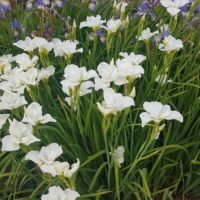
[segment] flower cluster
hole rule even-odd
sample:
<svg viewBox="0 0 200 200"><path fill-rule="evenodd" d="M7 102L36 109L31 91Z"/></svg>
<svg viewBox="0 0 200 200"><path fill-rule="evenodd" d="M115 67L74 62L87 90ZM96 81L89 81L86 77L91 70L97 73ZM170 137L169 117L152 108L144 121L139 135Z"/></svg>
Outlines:
<svg viewBox="0 0 200 200"><path fill-rule="evenodd" d="M14 48L23 52L16 55L8 54L0 57L0 128L3 134L1 152L9 152L21 150L26 154L23 162L32 161L40 170L44 174L43 178L60 180L48 188L41 197L42 200L74 200L81 196L75 189L76 174L80 168L80 157L76 156L76 162L72 164L64 159L65 153L61 145L54 141L47 144L41 140L40 130L49 126L43 124L51 123L59 127L59 130L65 130L60 122L63 112L68 121L63 123L73 122L72 128L77 125L84 128L85 122L81 115L84 99L90 98L91 113L96 111L95 115L102 126L96 127L98 132L102 132L102 139L105 143L102 151L89 157L89 161L84 162L83 166L102 154L107 159L96 173L97 177L104 167L108 177L115 173L116 188L118 188L119 170L128 160L126 156L129 152L126 146L119 146L118 141L107 141L116 134L119 139L125 120L137 116L126 128L132 128L136 123L140 130L151 129L150 140L145 142L141 147L133 163L126 168L131 170L140 162L150 155L146 155L146 150L156 140L167 125L164 120L175 120L183 123L183 117L181 113L171 108L172 104L162 104L165 100L159 97L160 102L150 98L145 93L142 102L138 101L139 97L138 93L145 86L144 82L158 86L162 89L169 83L173 84L173 73L170 73L170 63L175 53L184 48L183 41L172 36L171 24L158 23L154 32L149 27L143 28L146 13L154 16L153 7L161 4L171 16L176 16L186 4L192 3L187 0L162 0L160 1L143 1L137 11L137 16L142 16L137 33L127 41L141 48L126 48L126 41L122 41L124 49L120 47L111 51L113 42L116 36L122 37L123 33L128 38L129 15L124 19L128 3L122 0L118 3L114 0L112 17L106 20L99 15L93 16L87 16L85 21L78 22L80 34L76 34L76 23L74 19L72 29L73 37L70 36L70 31L68 31L66 39L55 38L47 39L43 37L28 37L13 43ZM50 10L56 6L63 7L63 1L35 0L27 0L25 9L30 10L34 7L43 11ZM59 110L62 106L61 117L56 116L52 111L42 109L43 98L40 94L44 91L48 93L48 98L53 98L53 105ZM150 58L151 54L150 49L152 43L160 56L159 65L164 65L163 70L158 70L158 66L152 65ZM85 2L89 9L96 10L97 0L93 0ZM96 56L98 47L106 48L102 56ZM83 38L89 29L87 45L83 44ZM100 43L99 38L106 32L105 44ZM87 59L94 60L94 66L87 67ZM139 54L145 45L147 54ZM0 2L0 9L3 4L5 9L9 9L7 4ZM58 185L61 181L67 188L63 189ZM123 123L121 127L116 129L118 123ZM52 91L52 84L57 85ZM143 102L143 108L138 107ZM114 135L108 135L108 130ZM11 24L14 28L16 21ZM111 184L108 179L109 190ZM110 171L113 166L114 173ZM81 57L87 57L86 61ZM87 122L91 119L87 116ZM117 194L119 200L121 194ZM144 112L139 110L144 108ZM88 145L86 141L83 145ZM92 189L93 181L90 186ZM154 42L150 43L152 38ZM67 116L69 111L71 115ZM131 109L134 105L135 109Z"/></svg>
<svg viewBox="0 0 200 200"><path fill-rule="evenodd" d="M14 45L23 50L27 52L34 52L32 51L37 50L42 54L47 54L52 50L54 50L54 53L56 57L59 56L65 56L69 57L76 53L80 52L80 53L84 52L82 48L78 49L76 49L77 47L78 41L72 41L68 40L64 41L59 40L61 39L55 38L50 42L48 42L45 38L39 37L34 37L32 40L30 37L26 37L25 40L19 40L18 42L14 43Z"/></svg>
<svg viewBox="0 0 200 200"><path fill-rule="evenodd" d="M55 161L55 159L59 157L63 152L62 148L56 143L52 143L45 147L42 147L40 151L35 151L33 150L28 153L25 158L25 160L30 160L37 164L43 173L48 173L52 175L53 177L58 176L62 176L66 177L70 179L78 169L80 164L79 158L78 160L77 158L77 162L70 166L71 165L67 162L65 162Z"/></svg>
<svg viewBox="0 0 200 200"><path fill-rule="evenodd" d="M115 93L115 91L111 88L108 88L104 89L104 101L100 104L101 103L97 103L97 105L99 109L103 114L105 116L110 115L108 114L112 114L116 115L118 111L119 112L123 110L128 107L135 105L133 99L130 97L123 96L121 93Z"/></svg>
<svg viewBox="0 0 200 200"><path fill-rule="evenodd" d="M158 48L162 51L167 51L165 52L169 53L173 51L179 51L182 47L183 49L183 44L181 40L179 39L177 39L167 33L166 32L166 26L161 28L161 35L163 38L161 44L160 42ZM148 29L143 30L140 37L137 39L140 40L147 41L154 36L159 34L159 31L152 32L151 33L150 28L146 28Z"/></svg>
<svg viewBox="0 0 200 200"><path fill-rule="evenodd" d="M42 10L46 9L51 8L51 9L55 7L63 7L64 3L64 1L62 0L52 0L54 1L46 0L28 0L26 3L26 10L39 9L44 9Z"/></svg>
<svg viewBox="0 0 200 200"><path fill-rule="evenodd" d="M110 37L120 31L123 31L129 22L129 17L128 17L125 19L121 18L119 19L114 17L106 21L107 20L102 20L100 15L96 15L98 16L88 16L86 19L86 21L81 22L79 28L81 29L87 27L91 28L94 31L90 33L90 37L92 41L93 40L95 35L97 35L101 40L103 43L105 40L105 36L103 35L107 35L107 40L109 40L109 36Z"/></svg>
<svg viewBox="0 0 200 200"><path fill-rule="evenodd" d="M144 109L146 112L141 113L140 116L142 123L142 127L143 127L147 124L152 121L155 122L155 130L153 134L152 135L153 139L158 139L159 136L161 131L164 129L165 125L166 124L160 125L160 123L164 120L176 120L180 122L183 122L183 116L177 111L172 111L169 105L163 105L159 102L154 101L152 102L145 102L143 105Z"/></svg>
<svg viewBox="0 0 200 200"><path fill-rule="evenodd" d="M120 59L116 59L116 65L112 60L110 64L103 62L98 65L97 69L99 76L99 77L95 79L95 89L97 90L106 88L110 86L111 82L114 82L115 85L123 85L133 81L138 78L139 78L144 74L144 70L142 66L140 65L146 58L145 56L141 55L137 55L132 52L130 55L127 53L120 53L119 55L124 58Z"/></svg>
<svg viewBox="0 0 200 200"><path fill-rule="evenodd" d="M116 59L116 66L112 60L110 64L104 62L100 63L97 68L97 72L93 70L87 71L85 67L80 68L73 64L66 66L64 74L65 79L61 82L62 86L62 90L67 94L66 100L68 104L75 107L76 106L78 97L91 93L93 87L97 91L103 88L104 94L104 100L102 104L98 103L98 107L104 115L112 114L116 114L117 112L121 111L127 107L134 105L134 100L130 97L124 97L120 94L115 93L115 91L110 87L112 82L118 86L124 85L132 83L135 79L140 78L144 71L143 67L139 64L146 59L144 55L137 55L133 53L130 54L126 53L120 53L121 59ZM92 78L94 78L94 82L91 81Z"/></svg>
<svg viewBox="0 0 200 200"><path fill-rule="evenodd" d="M25 110L24 116L21 122L20 122L15 119L13 119L13 121L9 120L10 122L9 131L9 135L5 136L2 140L2 151L15 151L20 149L20 144L26 145L27 146L31 144L32 143L40 141L40 139L36 138L34 135L33 130L33 126L35 126L39 123L57 122L56 121L49 113L43 116L42 115L42 108L38 103L34 102L28 106ZM1 117L1 129L10 115L8 114L2 114ZM10 99L14 101L17 101L16 97L11 95Z"/></svg>
<svg viewBox="0 0 200 200"><path fill-rule="evenodd" d="M48 42L43 38L37 37L33 39L27 37L24 41L21 40L13 44L30 54L25 53L19 54L15 56L7 55L0 57L1 63L0 67L1 71L0 82L0 88L3 93L0 97L0 111L11 110L12 113L16 113L18 108L27 104L29 105L24 108L24 115L20 122L14 118L9 120L10 123L8 132L9 134L2 138L2 146L1 151L15 151L20 149L24 149L23 145L28 146L33 143L41 141L35 135L35 128L41 124L45 124L51 122L56 122L56 120L49 114L42 115L42 108L40 104L36 102L29 103L25 98L25 90L29 93L31 93L31 86L37 86L41 80L46 81L55 72L55 68L51 66L39 69L39 57L35 54L37 48L39 55L44 54L48 55L48 54L55 46L55 55L57 51L62 51L62 42L58 43ZM72 177L79 167L80 163L78 158L77 162L70 166L68 162L55 161L56 158L62 154L63 150L57 143L53 143L45 147L42 147L40 151L31 150L26 156L24 160L31 160L37 164L43 173L48 173L53 176L62 176L71 179ZM9 114L0 114L0 128L2 128L6 122L12 116ZM77 192L67 189L66 196L74 196L74 199L80 195ZM43 195L41 199L46 199L51 198L47 195ZM71 55L73 53L73 49L76 45L69 50ZM59 45L61 46L61 50L59 50ZM77 43L72 43L73 45Z"/></svg>
<svg viewBox="0 0 200 200"><path fill-rule="evenodd" d="M85 67L83 67L79 68L79 67L73 64L69 64L71 65L66 66L64 73L65 80L61 81L63 91L69 96L65 100L67 101L69 105L73 105L76 104L76 99L78 96L82 96L88 94L92 92L92 88L94 87L94 83L88 79L90 79L96 77L97 77L96 71L92 70L87 71Z"/></svg>
<svg viewBox="0 0 200 200"><path fill-rule="evenodd" d="M43 68L39 69L37 65L38 60L37 56L30 57L27 53L23 53L15 56L8 55L0 58L3 61L1 65L0 88L4 93L0 98L1 100L0 105L1 109L8 109L10 110L18 108L18 107L27 103L23 96L25 88L29 88L30 86L34 86L38 85L41 80L48 80L49 76L53 75L56 69L52 66L46 67L48 68Z"/></svg>
<svg viewBox="0 0 200 200"><path fill-rule="evenodd" d="M154 8L158 6L159 1L157 0L150 1L146 0L143 0L139 6L138 5L137 12L133 15L136 17L140 17L145 15L150 16L153 20L155 17Z"/></svg>
<svg viewBox="0 0 200 200"><path fill-rule="evenodd" d="M189 0L173 0L175 1L171 0L162 0L160 1L163 7L164 6L167 10L168 14L169 12L171 16L175 16L176 15L180 12L182 7L189 3Z"/></svg>
<svg viewBox="0 0 200 200"><path fill-rule="evenodd" d="M49 193L44 195L42 195L41 200L54 200L52 199L61 200L66 200L64 199L74 200L80 196L79 193L73 190L69 189L62 190L59 186L53 186L49 188Z"/></svg>
<svg viewBox="0 0 200 200"><path fill-rule="evenodd" d="M13 121L10 121L9 131L9 135L8 135L3 138L2 139L2 151L15 151L20 149L20 144L27 145L27 146L35 142L41 141L33 135L33 129L31 125L29 124L25 124L21 122L19 122L14 119Z"/></svg>

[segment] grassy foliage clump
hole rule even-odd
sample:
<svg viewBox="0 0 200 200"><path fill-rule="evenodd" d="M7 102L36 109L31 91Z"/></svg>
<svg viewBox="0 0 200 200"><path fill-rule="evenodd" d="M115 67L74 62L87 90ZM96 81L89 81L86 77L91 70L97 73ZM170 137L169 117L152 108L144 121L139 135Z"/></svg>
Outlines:
<svg viewBox="0 0 200 200"><path fill-rule="evenodd" d="M77 191L81 196L77 199L116 200L141 200L196 199L200 199L200 108L200 72L200 27L195 20L199 19L200 15L195 9L200 2L196 0L188 6L187 12L181 12L172 17L161 4L148 1L149 8L144 11L139 8L141 1L130 1L124 12L119 9L113 7L113 1L98 1L94 3L78 0L67 0L63 6L41 9L34 7L29 12L25 8L25 3L17 3L13 1L10 9L0 21L0 106L5 90L2 83L5 79L2 70L4 64L1 56L11 54L15 56L24 53L24 49L19 48L12 44L29 36L32 40L35 37L41 37L50 42L55 38L79 42L77 49L83 48L83 52L76 53L72 55L56 56L53 50L48 53L41 52L37 49L31 52L26 52L31 57L38 56L37 64L32 68L40 70L51 66L55 66L55 74L34 84L23 83L25 89L23 95L28 103L14 109L0 108L0 114L9 114L9 120L1 127L0 134L1 142L10 132L9 126L13 120L22 121L26 107L33 102L39 103L42 107L42 113L51 115L57 122L37 123L32 126L34 136L40 139L40 142L32 143L28 146L21 143L19 150L8 152L4 150L0 151L0 200L6 200L41 199L41 196L48 193L48 189L52 186L60 186L63 190L67 188ZM126 77L128 82L122 85L116 84L112 81L109 86L116 92L128 97L133 100L135 105L112 113L102 114L98 108L97 103L101 103L105 99L103 90L95 91L94 86L88 95L81 96L80 87L82 82L73 89L69 88L69 95L63 90L61 81L70 79L64 77L66 66L74 64L80 67L85 66L86 70L97 70L98 65L103 62L115 65L120 57L120 52L140 54L147 57L141 64L145 72L138 78ZM63 152L57 160L73 164L80 160L80 166L71 178L61 175L53 177L50 173L43 173L38 165L24 158L32 150L40 151L41 147L57 142L62 147ZM169 105L173 111L179 111L183 117L183 123L173 120L150 121L142 128L140 115L144 110L144 102L153 102L160 102L164 105ZM101 30L88 27L80 28L80 23L86 21L87 16L97 16L106 21L119 15L121 22L120 28L116 32L110 33L104 26ZM167 52L159 50L159 44L167 42L162 37L163 31L162 26L168 24L167 33L182 41L183 48ZM151 32L159 30L159 33L146 40L140 41L139 38L145 28L150 28ZM120 162L117 156L116 149L120 146L124 146L124 156L122 150L124 161ZM10 70L15 69L19 65L14 61ZM91 81L94 85L94 79L89 79L83 81ZM70 103L66 101L66 97L70 97ZM89 6L95 6L92 11ZM162 75L166 75L165 80ZM118 103L122 105L122 100ZM78 78L75 74L74 79ZM17 74L13 78L17 78Z"/></svg>

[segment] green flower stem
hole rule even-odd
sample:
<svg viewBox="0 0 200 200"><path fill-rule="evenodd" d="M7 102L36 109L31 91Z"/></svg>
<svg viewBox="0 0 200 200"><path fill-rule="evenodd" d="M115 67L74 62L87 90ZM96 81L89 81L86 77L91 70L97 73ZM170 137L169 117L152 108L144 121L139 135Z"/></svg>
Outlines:
<svg viewBox="0 0 200 200"><path fill-rule="evenodd" d="M22 150L23 153L27 154L30 150L29 146L23 145L25 144L21 144L19 145L21 150Z"/></svg>
<svg viewBox="0 0 200 200"><path fill-rule="evenodd" d="M143 18L142 16L138 24L137 37L140 35L141 35L141 33L144 28L145 15L143 15ZM137 38L134 46L134 52L138 49L138 45L140 41L139 42Z"/></svg>
<svg viewBox="0 0 200 200"><path fill-rule="evenodd" d="M64 57L67 65L71 64L71 62L72 56L70 55L65 55Z"/></svg>
<svg viewBox="0 0 200 200"><path fill-rule="evenodd" d="M110 34L108 33L106 40L106 47L108 59L109 61L111 58L110 54L112 42L112 34Z"/></svg>
<svg viewBox="0 0 200 200"><path fill-rule="evenodd" d="M172 15L170 18L169 24L170 30L173 28L173 24L174 18Z"/></svg>
<svg viewBox="0 0 200 200"><path fill-rule="evenodd" d="M42 37L44 35L45 29L45 11L43 10L41 10L41 14L40 17L41 15L40 20L40 36Z"/></svg>
<svg viewBox="0 0 200 200"><path fill-rule="evenodd" d="M169 52L171 53L166 53L164 57L164 68L165 72L168 72L170 67L175 53L173 52Z"/></svg>
<svg viewBox="0 0 200 200"><path fill-rule="evenodd" d="M41 53L39 54L40 62L41 62L43 67L48 67L50 65L49 56L48 58L48 53Z"/></svg>
<svg viewBox="0 0 200 200"><path fill-rule="evenodd" d="M67 178L63 176L59 176L60 180L65 184L67 188L74 189L74 187L72 187L70 180L71 179L67 179Z"/></svg>
<svg viewBox="0 0 200 200"><path fill-rule="evenodd" d="M117 161L114 161L114 165L115 177L115 187L117 195L117 199L120 200L120 194L119 179L119 167L117 163L115 162Z"/></svg>
<svg viewBox="0 0 200 200"><path fill-rule="evenodd" d="M21 115L19 109L13 109L12 112L13 116L14 116L18 119L22 118L21 117Z"/></svg>
<svg viewBox="0 0 200 200"><path fill-rule="evenodd" d="M38 102L36 101L40 100L39 93L38 95L39 91L38 93L39 89L37 86L37 90L36 92L34 86L27 86L26 88L28 92L30 97L31 97L32 100Z"/></svg>
<svg viewBox="0 0 200 200"><path fill-rule="evenodd" d="M93 46L92 51L94 60L96 58L96 54L97 44L98 39L97 32L95 32L94 37Z"/></svg>
<svg viewBox="0 0 200 200"><path fill-rule="evenodd" d="M39 127L37 123L33 128L33 135L37 137L40 135L39 132Z"/></svg>
<svg viewBox="0 0 200 200"><path fill-rule="evenodd" d="M172 22L171 26L170 26L172 31L174 31L176 29L177 23L177 15L174 17L173 18Z"/></svg>
<svg viewBox="0 0 200 200"><path fill-rule="evenodd" d="M124 179L124 180L127 179L130 174L135 168L137 165L142 159L142 158L147 151L150 146L155 139L155 135L157 131L157 127L159 127L159 124L155 124L154 126L151 134L150 137L147 138L140 148L135 158L135 159L131 165L131 166L126 175Z"/></svg>
<svg viewBox="0 0 200 200"><path fill-rule="evenodd" d="M75 184L76 178L76 174L74 174L69 180L71 187L72 190L75 190L76 189Z"/></svg>
<svg viewBox="0 0 200 200"><path fill-rule="evenodd" d="M120 20L123 21L125 13L124 11L120 13Z"/></svg>
<svg viewBox="0 0 200 200"><path fill-rule="evenodd" d="M146 41L145 39L145 45L147 54L146 55L148 59L147 58L147 62L149 62L149 63L150 67L149 65L148 69L151 69L153 65L152 62L152 60L150 50L150 42L148 38Z"/></svg>
<svg viewBox="0 0 200 200"><path fill-rule="evenodd" d="M65 60L61 57L58 57L58 62L61 67L61 68L65 68L66 66Z"/></svg>
<svg viewBox="0 0 200 200"><path fill-rule="evenodd" d="M165 142L163 148L159 154L159 156L155 162L149 174L150 178L152 176L157 167L159 163L162 158L165 151L165 147L167 142L169 138L169 134L167 134L166 137ZM159 126L156 127L159 128Z"/></svg>
<svg viewBox="0 0 200 200"><path fill-rule="evenodd" d="M70 178L67 178L63 176L59 176L60 178L64 183L67 187L68 188L73 189L71 190L75 190L75 182L76 176L75 175Z"/></svg>
<svg viewBox="0 0 200 200"><path fill-rule="evenodd" d="M111 184L110 185L111 171L111 165L110 154L109 147L107 139L107 132L109 128L110 122L109 118L104 117L103 120L102 124L103 134L104 142L105 144L106 154L108 166L108 171L107 180L108 188L110 188Z"/></svg>
<svg viewBox="0 0 200 200"><path fill-rule="evenodd" d="M128 83L124 85L124 94L125 96L129 96L131 92L131 91L133 88L134 83L134 79L130 79L129 77L128 81L130 81Z"/></svg>

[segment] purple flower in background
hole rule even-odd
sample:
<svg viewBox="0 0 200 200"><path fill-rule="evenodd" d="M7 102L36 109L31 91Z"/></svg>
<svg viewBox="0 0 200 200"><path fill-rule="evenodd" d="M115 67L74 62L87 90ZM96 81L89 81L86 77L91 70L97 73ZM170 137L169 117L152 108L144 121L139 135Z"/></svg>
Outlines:
<svg viewBox="0 0 200 200"><path fill-rule="evenodd" d="M28 2L27 0L26 6L26 10L29 11L33 8L33 2L29 0Z"/></svg>
<svg viewBox="0 0 200 200"><path fill-rule="evenodd" d="M0 0L0 9L5 10L3 11L7 11L11 9L11 5L9 0Z"/></svg>
<svg viewBox="0 0 200 200"><path fill-rule="evenodd" d="M196 13L200 12L200 3L196 5L194 12Z"/></svg>
<svg viewBox="0 0 200 200"><path fill-rule="evenodd" d="M198 27L200 23L199 21L199 17L195 17L192 22L194 27Z"/></svg>
<svg viewBox="0 0 200 200"><path fill-rule="evenodd" d="M188 4L184 5L181 9L181 12L189 12L190 5Z"/></svg>
<svg viewBox="0 0 200 200"><path fill-rule="evenodd" d="M5 9L4 11L1 7L0 9L0 19L5 17Z"/></svg>
<svg viewBox="0 0 200 200"><path fill-rule="evenodd" d="M159 4L159 0L154 0L154 5L158 5Z"/></svg>
<svg viewBox="0 0 200 200"><path fill-rule="evenodd" d="M40 9L53 9L55 7L63 7L64 5L64 0L28 0L26 4L26 10L29 11L33 9L33 8Z"/></svg>
<svg viewBox="0 0 200 200"><path fill-rule="evenodd" d="M163 30L162 34L161 35L161 40L164 40L164 38L169 36L171 34L167 31L169 30Z"/></svg>
<svg viewBox="0 0 200 200"><path fill-rule="evenodd" d="M189 0L189 3L185 4L184 6L180 8L181 10L181 14L184 19L185 17L188 13L190 10L191 4L195 1L193 0Z"/></svg>
<svg viewBox="0 0 200 200"><path fill-rule="evenodd" d="M60 0L55 0L54 3L55 6L62 7L64 6L64 1Z"/></svg>
<svg viewBox="0 0 200 200"><path fill-rule="evenodd" d="M157 25L159 28L159 34L154 36L153 40L155 43L159 43L163 41L164 39L170 35L170 31L169 26L168 24L164 24L160 26L158 23Z"/></svg>
<svg viewBox="0 0 200 200"><path fill-rule="evenodd" d="M45 5L45 1L41 0L35 0L35 6L39 9L44 9Z"/></svg>
<svg viewBox="0 0 200 200"><path fill-rule="evenodd" d="M11 10L11 5L9 0L0 0L0 18L4 18L6 14L7 11Z"/></svg>
<svg viewBox="0 0 200 200"><path fill-rule="evenodd" d="M97 7L96 6L96 0L90 0L89 3L89 4L88 8L93 11L95 11Z"/></svg>
<svg viewBox="0 0 200 200"><path fill-rule="evenodd" d="M190 10L190 8L192 4L194 1L195 0L190 0L188 4L187 4L181 8L181 13L183 18L187 15ZM199 13L200 9L200 3L199 3L195 6L194 13L195 14Z"/></svg>
<svg viewBox="0 0 200 200"><path fill-rule="evenodd" d="M49 22L47 20L45 24L45 29L48 29L49 27Z"/></svg>
<svg viewBox="0 0 200 200"><path fill-rule="evenodd" d="M167 38L170 34L170 32L169 25L167 24L163 24L160 28L161 36L161 40L164 40L166 36Z"/></svg>
<svg viewBox="0 0 200 200"><path fill-rule="evenodd" d="M20 24L15 17L14 22L13 20L10 24L13 30L19 30L20 28Z"/></svg>
<svg viewBox="0 0 200 200"><path fill-rule="evenodd" d="M148 2L143 2L139 7L140 11L144 13L148 10L149 7Z"/></svg>
<svg viewBox="0 0 200 200"><path fill-rule="evenodd" d="M120 19L120 12L117 12L115 18L116 19Z"/></svg>
<svg viewBox="0 0 200 200"><path fill-rule="evenodd" d="M158 6L159 1L157 0L152 1L148 0L143 0L142 2L137 9L137 12L133 15L136 17L140 17L144 15L147 15L153 18L153 19L155 18L154 9L157 5Z"/></svg>
<svg viewBox="0 0 200 200"><path fill-rule="evenodd" d="M100 37L103 35L103 29L101 27L97 32L97 36Z"/></svg>
<svg viewBox="0 0 200 200"><path fill-rule="evenodd" d="M97 35L103 44L104 42L105 44L106 40L105 35L103 33L103 29L101 28L97 31Z"/></svg>

